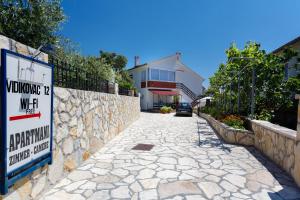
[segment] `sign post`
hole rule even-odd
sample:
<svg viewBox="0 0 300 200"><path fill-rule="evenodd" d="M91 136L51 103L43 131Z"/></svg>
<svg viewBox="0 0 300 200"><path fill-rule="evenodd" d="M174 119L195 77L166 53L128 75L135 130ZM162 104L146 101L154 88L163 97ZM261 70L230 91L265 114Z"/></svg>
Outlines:
<svg viewBox="0 0 300 200"><path fill-rule="evenodd" d="M29 174L35 170L47 164L51 164L52 160L52 122L53 100L53 66L41 61L8 50L2 49L1 52L1 110L0 129L1 133L0 142L0 190L2 195L8 193L8 187L12 186L17 180Z"/></svg>

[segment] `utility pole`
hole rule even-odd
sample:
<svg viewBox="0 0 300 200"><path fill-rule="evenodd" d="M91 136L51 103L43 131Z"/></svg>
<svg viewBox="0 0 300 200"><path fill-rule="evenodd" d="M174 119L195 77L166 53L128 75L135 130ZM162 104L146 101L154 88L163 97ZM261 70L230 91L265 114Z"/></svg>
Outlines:
<svg viewBox="0 0 300 200"><path fill-rule="evenodd" d="M255 82L256 74L255 67L253 67L252 72L252 81L251 96L251 119L255 118L254 117L255 107Z"/></svg>
<svg viewBox="0 0 300 200"><path fill-rule="evenodd" d="M240 71L238 71L238 97L237 102L238 106L237 104L237 111L239 115L240 113Z"/></svg>

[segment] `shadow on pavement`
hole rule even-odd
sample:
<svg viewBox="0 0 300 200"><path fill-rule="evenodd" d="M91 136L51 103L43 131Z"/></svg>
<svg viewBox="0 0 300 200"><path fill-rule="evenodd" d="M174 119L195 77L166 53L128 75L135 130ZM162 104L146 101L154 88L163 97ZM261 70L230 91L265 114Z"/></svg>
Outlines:
<svg viewBox="0 0 300 200"><path fill-rule="evenodd" d="M259 151L253 147L245 147L245 149L249 152L271 173L274 178L282 188L280 191L276 192L268 192L269 197L273 200L284 199L300 199L300 188L297 187L296 184L290 175L278 166L272 161L267 157L265 156Z"/></svg>
<svg viewBox="0 0 300 200"><path fill-rule="evenodd" d="M198 133L198 137L199 137L198 141L198 145L201 146L207 146L220 149L228 153L232 152L231 151L231 148L225 145L224 146L224 141L220 138L219 138L217 134L215 134L213 130L211 130L207 129L207 124L208 123L204 122L197 121ZM217 136L217 138L214 137Z"/></svg>
<svg viewBox="0 0 300 200"><path fill-rule="evenodd" d="M251 155L265 167L268 172L270 172L273 177L278 183L282 189L277 192L267 192L268 197L273 200L291 199L296 200L296 199L300 200L300 188L298 188L296 184L290 175L278 166L275 163L265 156L258 150L254 147L247 147L243 146ZM220 138L218 134L216 134L212 128L210 129L207 128L207 121L202 122L198 120L197 122L198 132L198 145L202 147L211 147L220 149L228 153L232 152L231 151L231 145L226 143L222 138ZM238 146L242 145L235 145L232 147Z"/></svg>

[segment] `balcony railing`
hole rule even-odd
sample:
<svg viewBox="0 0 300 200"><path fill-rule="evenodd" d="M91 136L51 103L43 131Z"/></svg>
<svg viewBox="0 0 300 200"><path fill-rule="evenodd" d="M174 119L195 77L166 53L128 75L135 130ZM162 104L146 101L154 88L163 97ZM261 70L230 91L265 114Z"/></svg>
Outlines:
<svg viewBox="0 0 300 200"><path fill-rule="evenodd" d="M180 83L176 83L176 88L179 89L180 89L188 96L193 100L195 100L197 97L198 96L185 85L186 84Z"/></svg>

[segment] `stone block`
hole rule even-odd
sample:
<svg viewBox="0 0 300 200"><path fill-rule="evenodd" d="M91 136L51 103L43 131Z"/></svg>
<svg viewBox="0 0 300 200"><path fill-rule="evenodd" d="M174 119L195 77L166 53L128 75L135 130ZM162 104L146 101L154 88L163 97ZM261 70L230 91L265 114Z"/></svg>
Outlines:
<svg viewBox="0 0 300 200"><path fill-rule="evenodd" d="M85 151L82 156L84 161L88 159L90 156L90 152L89 151Z"/></svg>
<svg viewBox="0 0 300 200"><path fill-rule="evenodd" d="M186 181L177 181L175 182L174 182L162 184L159 185L158 191L161 198L164 198L181 194L200 194L202 193L200 189L192 182Z"/></svg>
<svg viewBox="0 0 300 200"><path fill-rule="evenodd" d="M41 168L37 168L39 169L34 170L32 174L31 175L31 179L36 180L34 179L38 179L41 175L41 171L42 172Z"/></svg>
<svg viewBox="0 0 300 200"><path fill-rule="evenodd" d="M32 53L29 48L26 46L20 43L15 43L15 47L17 52L24 55L29 55L27 56L33 55L33 51Z"/></svg>
<svg viewBox="0 0 300 200"><path fill-rule="evenodd" d="M53 161L52 165L49 165L48 174L48 178L50 182L51 183L53 184L61 178L62 178L63 174L64 164L64 157L60 148L56 148L54 152L53 153Z"/></svg>
<svg viewBox="0 0 300 200"><path fill-rule="evenodd" d="M286 149L286 154L289 155L294 154L294 150L295 146L296 142L295 144L296 141L288 138L286 138L286 144L285 142L286 146L284 147L282 147Z"/></svg>
<svg viewBox="0 0 300 200"><path fill-rule="evenodd" d="M68 113L64 112L60 113L59 112L60 119L62 122L68 124L68 122L70 119L70 117Z"/></svg>
<svg viewBox="0 0 300 200"><path fill-rule="evenodd" d="M71 114L71 119L69 123L69 127L75 127L77 124L77 117L74 117L73 115L73 118Z"/></svg>
<svg viewBox="0 0 300 200"><path fill-rule="evenodd" d="M18 181L14 184L13 189L16 190L19 195L20 199L27 199L31 193L32 191L32 184L31 180L27 177L24 178Z"/></svg>
<svg viewBox="0 0 300 200"><path fill-rule="evenodd" d="M272 159L273 159L274 155L274 151L272 139L269 135L267 136L266 134L264 139L263 137L264 140L265 138L265 142L264 151L269 158Z"/></svg>
<svg viewBox="0 0 300 200"><path fill-rule="evenodd" d="M62 140L63 139L67 137L69 133L68 129L68 125L66 124L63 124L59 125L59 126L55 128L55 138L57 143L60 143Z"/></svg>
<svg viewBox="0 0 300 200"><path fill-rule="evenodd" d="M225 137L227 138L224 138L226 142L234 144L235 142L236 144L236 141L235 134L236 136L235 131L231 130L227 130L226 135Z"/></svg>
<svg viewBox="0 0 300 200"><path fill-rule="evenodd" d="M295 148L295 164L293 172L293 177L300 188L300 143L298 142L296 147Z"/></svg>
<svg viewBox="0 0 300 200"><path fill-rule="evenodd" d="M101 139L94 136L90 136L89 139L89 143L90 147L89 150L92 154L99 150L104 144L103 140L101 140Z"/></svg>
<svg viewBox="0 0 300 200"><path fill-rule="evenodd" d="M91 133L93 129L93 114L95 114L91 111L86 114L84 120L85 118L84 122L87 133Z"/></svg>
<svg viewBox="0 0 300 200"><path fill-rule="evenodd" d="M74 160L70 159L69 159L65 161L64 164L64 169L69 172L70 172L76 168L76 164Z"/></svg>
<svg viewBox="0 0 300 200"><path fill-rule="evenodd" d="M45 187L46 183L46 176L44 175L43 177L42 175L34 185L32 189L31 196L34 199L42 192Z"/></svg>
<svg viewBox="0 0 300 200"><path fill-rule="evenodd" d="M298 115L297 119L298 123L297 124L297 141L300 141L300 94L298 94L295 96L296 100L297 98L299 102L298 103L298 112L297 117Z"/></svg>
<svg viewBox="0 0 300 200"><path fill-rule="evenodd" d="M65 155L71 154L73 151L74 147L74 143L72 138L70 137L68 137L63 143L63 144L62 148Z"/></svg>
<svg viewBox="0 0 300 200"><path fill-rule="evenodd" d="M56 97L62 100L62 102L67 102L70 96L70 92L66 89L57 87L54 88L54 93L55 97Z"/></svg>
<svg viewBox="0 0 300 200"><path fill-rule="evenodd" d="M0 48L3 49L1 48L6 49L10 49L10 45L9 38L6 37L2 35L0 35Z"/></svg>
<svg viewBox="0 0 300 200"><path fill-rule="evenodd" d="M243 132L237 132L236 135L236 140L237 144L241 144L243 145L250 146L254 145L254 139L253 135L248 134Z"/></svg>
<svg viewBox="0 0 300 200"><path fill-rule="evenodd" d="M297 128L297 141L300 141L300 123L298 121Z"/></svg>
<svg viewBox="0 0 300 200"><path fill-rule="evenodd" d="M1 196L0 199L3 200L1 199L6 200L24 200L22 199L21 198L18 192L17 191L13 191L10 193L5 197Z"/></svg>
<svg viewBox="0 0 300 200"><path fill-rule="evenodd" d="M72 127L74 128L71 128L69 133L72 138L77 138L79 135L77 131L77 127Z"/></svg>
<svg viewBox="0 0 300 200"><path fill-rule="evenodd" d="M287 173L288 172L290 174L292 174L292 172L295 162L295 158L294 154L292 154L290 155L285 157L283 161L283 167Z"/></svg>

